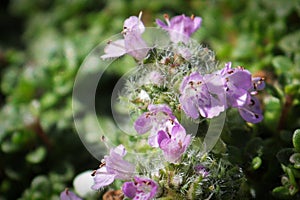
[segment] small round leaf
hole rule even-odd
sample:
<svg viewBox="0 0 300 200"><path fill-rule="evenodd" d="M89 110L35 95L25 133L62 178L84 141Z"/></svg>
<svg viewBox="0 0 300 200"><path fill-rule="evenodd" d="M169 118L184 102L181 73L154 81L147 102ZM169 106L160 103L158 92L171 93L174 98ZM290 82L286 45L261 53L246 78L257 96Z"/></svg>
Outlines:
<svg viewBox="0 0 300 200"><path fill-rule="evenodd" d="M261 158L259 157L254 157L256 158L253 158L252 163L252 167L255 171L256 170L261 166L262 162Z"/></svg>
<svg viewBox="0 0 300 200"><path fill-rule="evenodd" d="M295 131L293 135L293 143L294 147L297 152L300 152L300 129L299 129L295 130Z"/></svg>

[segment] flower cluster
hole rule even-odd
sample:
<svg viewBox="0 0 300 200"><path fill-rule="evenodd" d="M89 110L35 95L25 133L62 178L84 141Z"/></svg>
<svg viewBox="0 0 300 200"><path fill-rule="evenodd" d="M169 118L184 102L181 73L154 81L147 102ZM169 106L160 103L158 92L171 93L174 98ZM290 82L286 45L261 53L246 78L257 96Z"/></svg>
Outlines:
<svg viewBox="0 0 300 200"><path fill-rule="evenodd" d="M171 19L165 14L166 24L160 20L156 20L157 25L169 33L170 45L165 49L160 49L150 45L142 38L142 34L146 31L140 17L132 16L125 20L122 32L124 39L109 42L105 48L101 59L115 58L128 54L138 61L139 66L136 74L128 78L128 84L132 87L127 87L123 93L132 113L138 113L134 121L134 127L138 135L148 134L149 149L158 148L163 155L164 167L160 168L153 173L144 171L124 159L126 151L123 145L110 149L110 154L104 157L98 169L93 173L94 183L91 189L98 190L111 184L117 179L124 181L122 191L125 196L131 199L147 200L159 197L170 197L179 199L186 198L190 199L209 198L214 194L211 189L218 183L218 188L231 188L237 189L242 178L240 169L221 159L215 160L214 156L208 156L206 152L200 152L202 140L192 136L182 121L183 117L193 123L214 118L231 108L236 108L244 120L253 123L259 123L263 118L259 102L255 95L264 88L264 79L259 77L252 77L251 73L242 67L232 68L230 62L226 63L225 68L215 70L216 63L210 50L194 44L190 39L191 35L199 29L202 21L200 17L180 15ZM223 181L217 181L218 177L223 177ZM74 195L62 193L63 196ZM238 184L229 184L231 181ZM207 196L206 192L212 193Z"/></svg>
<svg viewBox="0 0 300 200"><path fill-rule="evenodd" d="M258 90L262 90L264 87L264 83L263 79L258 77L254 78L251 77L251 73L241 67L231 68L231 64L230 62L225 65L225 68L210 74L201 75L199 72L195 72L185 77L181 84L180 91L181 95L179 100L186 115L194 119L199 118L199 115L206 118L212 118L217 116L226 109L231 107L240 109L238 110L243 119L252 123L257 123L261 121L263 117L259 102L254 96Z"/></svg>

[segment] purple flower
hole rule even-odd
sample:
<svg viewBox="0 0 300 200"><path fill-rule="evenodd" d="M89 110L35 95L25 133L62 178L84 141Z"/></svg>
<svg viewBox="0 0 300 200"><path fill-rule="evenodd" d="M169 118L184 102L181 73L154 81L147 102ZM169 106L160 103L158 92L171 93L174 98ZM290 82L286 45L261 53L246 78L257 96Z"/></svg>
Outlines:
<svg viewBox="0 0 300 200"><path fill-rule="evenodd" d="M140 21L141 16L141 12L139 17L133 16L130 17L124 21L123 31L122 31L124 38L125 39L122 39L111 42L108 43L104 50L105 54L101 56L102 59L119 57L127 53L128 54L132 56L139 61L144 59L147 56L149 49L146 43L142 38L141 36L145 29L144 24Z"/></svg>
<svg viewBox="0 0 300 200"><path fill-rule="evenodd" d="M109 41L104 49L105 54L101 56L102 59L113 58L119 57L125 54L126 54L125 43L124 39L118 39L120 40L113 41Z"/></svg>
<svg viewBox="0 0 300 200"><path fill-rule="evenodd" d="M72 192L67 189L66 189L62 192L61 192L60 196L60 200L83 200L77 196Z"/></svg>
<svg viewBox="0 0 300 200"><path fill-rule="evenodd" d="M196 173L202 176L202 178L206 178L209 174L209 173L205 167L203 165L199 164L195 166L194 169Z"/></svg>
<svg viewBox="0 0 300 200"><path fill-rule="evenodd" d="M231 64L230 62L225 65L225 68L218 72L221 74L225 82L224 87L226 92L226 96L228 104L228 107L234 107L238 108L240 114L243 119L249 122L253 123L257 123L262 121L263 117L259 102L253 95L257 94L257 91L262 90L265 86L264 79L260 77L255 77L253 78L250 72L240 67L235 68L231 68Z"/></svg>
<svg viewBox="0 0 300 200"><path fill-rule="evenodd" d="M239 107L239 112L242 118L247 121L253 123L257 123L263 120L262 110L261 110L259 101L258 101L256 97L253 96L252 95L246 104L245 106Z"/></svg>
<svg viewBox="0 0 300 200"><path fill-rule="evenodd" d="M182 82L180 87L180 91L181 95L179 99L183 110L190 118L197 119L199 116L199 112L202 117L212 118L218 115L225 110L226 101L225 97L224 86L221 75L217 74L208 74L203 76L197 72L195 72L185 77Z"/></svg>
<svg viewBox="0 0 300 200"><path fill-rule="evenodd" d="M202 20L200 17L194 17L193 15L190 17L186 17L183 13L183 15L176 16L169 20L169 16L165 14L164 16L166 23L166 24L159 19L156 19L156 23L162 28L168 31L170 35L171 39L171 41L175 43L182 42L187 43L191 35L197 30L198 30L201 24Z"/></svg>
<svg viewBox="0 0 300 200"><path fill-rule="evenodd" d="M144 113L135 121L134 125L135 129L139 134L143 134L150 131L150 135L148 139L148 142L150 146L155 147L159 147L159 145L157 139L157 135L160 129L161 130L165 130L167 127L167 123L170 121L178 122L174 115L173 116L172 111L167 105L161 104L163 105L156 105L150 104L148 107L149 112Z"/></svg>
<svg viewBox="0 0 300 200"><path fill-rule="evenodd" d="M228 106L233 107L240 107L246 104L246 103L250 97L250 95L249 91L252 86L252 83L251 74L248 70L244 70L242 67L232 69L230 61L221 72L222 78L223 78L225 82L224 86L225 88Z"/></svg>
<svg viewBox="0 0 300 200"><path fill-rule="evenodd" d="M149 200L155 197L156 194L158 189L158 185L152 180L147 178L143 178L135 177L133 182L125 182L122 187L122 190L125 195L126 196L134 200Z"/></svg>
<svg viewBox="0 0 300 200"><path fill-rule="evenodd" d="M104 156L104 160L100 167L94 174L95 175L94 179L94 183L95 183L92 187L92 189L97 190L112 183L115 179L127 180L133 177L135 170L135 166L127 161L123 160L123 158L126 154L126 151L123 145L120 145L115 148L110 150L110 155L108 156Z"/></svg>
<svg viewBox="0 0 300 200"><path fill-rule="evenodd" d="M91 188L94 190L99 190L101 188L111 184L115 179L116 175L108 172L105 166L103 166L96 170L94 180L94 184Z"/></svg>
<svg viewBox="0 0 300 200"><path fill-rule="evenodd" d="M174 122L169 125L169 127L165 130L167 131L161 130L158 133L158 139L159 147L163 150L165 159L169 162L175 163L178 162L181 157L181 156L186 150L190 143L191 139L190 135L186 135L186 132L184 128L178 123Z"/></svg>

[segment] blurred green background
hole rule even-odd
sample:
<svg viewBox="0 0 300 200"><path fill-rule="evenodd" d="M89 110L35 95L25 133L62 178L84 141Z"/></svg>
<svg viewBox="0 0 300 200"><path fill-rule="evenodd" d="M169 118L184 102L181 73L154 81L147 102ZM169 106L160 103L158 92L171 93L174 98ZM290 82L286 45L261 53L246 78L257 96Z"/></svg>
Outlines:
<svg viewBox="0 0 300 200"><path fill-rule="evenodd" d="M248 180L244 190L258 199L280 198L291 199L297 198L300 176L299 168L293 164L300 161L289 160L288 156L295 152L292 140L294 130L300 128L300 0L253 0L249 1L221 0L202 1L198 0L147 1L135 0L52 0L2 0L0 7L0 87L0 199L57 199L60 192L66 187L72 186L72 181L76 174L85 170L97 168L98 162L84 148L75 130L72 115L72 89L76 73L84 59L95 46L105 39L120 32L125 18L143 11L143 24L151 27L156 26L154 21L165 13L171 16L182 14L200 16L203 20L201 29L192 37L216 52L217 59L222 63L232 61L234 66L241 65L255 74L266 77L267 87L261 98L263 104L265 120L256 126L250 126L238 120L227 121L227 132L223 134L223 139L228 145L228 153L232 155L232 162L242 167ZM105 93L97 96L97 109L107 117L107 123L111 123L109 107L111 87L125 69L112 68L106 75L104 84L110 85ZM287 173L285 182L280 178Z"/></svg>

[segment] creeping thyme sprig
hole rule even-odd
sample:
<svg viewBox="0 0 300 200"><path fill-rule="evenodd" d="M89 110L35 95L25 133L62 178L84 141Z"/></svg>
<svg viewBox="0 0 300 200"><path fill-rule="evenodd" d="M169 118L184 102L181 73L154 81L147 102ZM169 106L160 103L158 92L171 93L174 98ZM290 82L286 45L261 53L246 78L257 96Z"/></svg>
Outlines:
<svg viewBox="0 0 300 200"><path fill-rule="evenodd" d="M112 183L115 179L126 180L121 189L127 198L148 200L153 198L172 199L231 199L239 197L239 187L245 180L242 170L237 166L232 165L224 152L219 153L205 152L201 138L193 137L182 124L181 115L193 122L210 119L218 116L228 108L237 108L242 118L249 122L254 123L261 121L263 117L259 102L254 96L264 87L263 79L252 77L250 72L241 67L232 68L230 62L226 64L224 68L220 69L215 58L214 52L190 40L190 36L201 26L202 18L193 16L187 18L185 15L177 16L171 19L165 14L166 24L157 19L157 23L160 27L167 31L170 36L170 43L168 47L161 49L156 46L150 47L142 37L145 28L140 17L131 17L125 20L123 30L124 39L110 42L104 50L103 59L118 57L128 54L138 61L138 67L127 79L126 86L120 94L120 99L129 110L135 120L134 127L138 135L148 134L148 145L161 151L159 163L152 160L150 155L147 163L141 159L136 167L124 159L126 152L125 147L121 145L110 150L110 155L104 157L104 162L95 173L93 189L99 189Z"/></svg>

